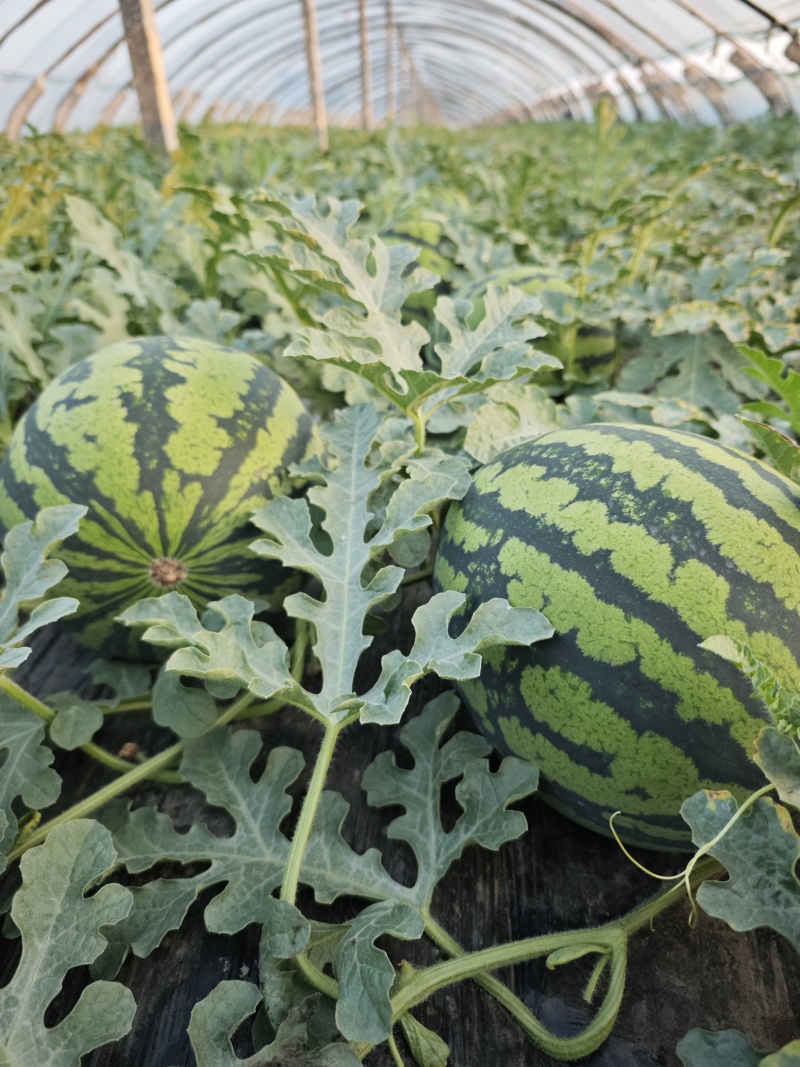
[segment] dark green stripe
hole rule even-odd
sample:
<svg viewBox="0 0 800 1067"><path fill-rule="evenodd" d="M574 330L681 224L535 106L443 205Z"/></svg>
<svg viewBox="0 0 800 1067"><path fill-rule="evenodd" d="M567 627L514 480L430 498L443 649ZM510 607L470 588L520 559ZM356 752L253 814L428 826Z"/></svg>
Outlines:
<svg viewBox="0 0 800 1067"><path fill-rule="evenodd" d="M773 586L739 569L733 574L730 561L709 538L705 527L693 516L691 502L665 496L659 484L647 490L638 489L631 474L615 470L612 456L582 457L560 442L547 443L547 438L518 447L498 458L491 466L511 471L520 463L544 468L543 481L566 478L576 487L575 501L601 500L608 513L608 522L633 523L646 529L654 539L666 545L673 556L673 572L687 562L699 560L728 580L727 618L742 620L749 632L764 630L778 636L788 648L800 649L800 615L777 596ZM496 493L481 493L473 487L462 505L472 521L491 529L502 529L507 537L515 536L547 553L563 567L585 575L604 600L631 614L642 614L642 589L614 567L610 550L585 554L575 547L574 539L540 516L504 509ZM723 490L731 507L742 507L771 521L773 513L746 489L732 472L730 479L712 464L698 462L695 450L690 448L675 456ZM677 608L649 597L645 617L660 633L668 634L675 647L686 654L697 656L698 632L687 624ZM786 529L800 554L800 530Z"/></svg>

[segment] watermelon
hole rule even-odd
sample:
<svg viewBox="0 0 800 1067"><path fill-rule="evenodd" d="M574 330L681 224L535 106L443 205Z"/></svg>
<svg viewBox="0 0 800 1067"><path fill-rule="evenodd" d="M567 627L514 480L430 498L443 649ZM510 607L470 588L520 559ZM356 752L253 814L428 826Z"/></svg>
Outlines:
<svg viewBox="0 0 800 1067"><path fill-rule="evenodd" d="M67 540L56 553L70 569L57 592L80 600L79 612L64 621L82 642L110 654L133 653L135 638L113 619L127 606L141 598L178 589L199 608L231 592L277 602L288 587L291 577L274 562L262 561L247 549L258 534L248 517L274 495L287 491L287 465L303 460L316 446L312 422L296 392L250 355L198 339L150 337L120 342L77 363L48 386L18 424L0 468L0 524L2 534L45 507L69 502L89 506L78 533Z"/></svg>
<svg viewBox="0 0 800 1067"><path fill-rule="evenodd" d="M546 307L540 316L549 335L536 341L537 348L557 357L564 365L564 371L550 374L550 384L559 383L564 375L570 380L585 384L612 379L617 368L618 356L615 326L610 322L595 324L548 322ZM521 266L495 272L475 281L453 293L452 300L469 300L474 307L467 324L477 324L484 316L484 299L489 286L498 286L502 289L514 286L531 295L550 294L567 309L575 299L575 292L570 283L554 270L538 266ZM432 346L446 339L446 329L436 321L432 328ZM540 384L545 383L545 376L540 373L537 380Z"/></svg>
<svg viewBox="0 0 800 1067"><path fill-rule="evenodd" d="M461 693L477 724L502 751L532 760L541 770L543 799L578 822L607 834L611 813L622 812L614 823L626 843L673 851L692 848L688 828L678 814L682 801L701 789L730 790L740 801L765 782L752 757L754 737L770 716L735 666L697 645L717 633L746 642L784 685L800 689L800 488L760 461L710 439L680 431L635 425L598 424L549 433L511 448L478 471L463 502L449 508L435 564L435 587L466 592L468 610L495 596L544 612L557 635L531 649L510 648L487 652L479 680L461 683Z"/></svg>

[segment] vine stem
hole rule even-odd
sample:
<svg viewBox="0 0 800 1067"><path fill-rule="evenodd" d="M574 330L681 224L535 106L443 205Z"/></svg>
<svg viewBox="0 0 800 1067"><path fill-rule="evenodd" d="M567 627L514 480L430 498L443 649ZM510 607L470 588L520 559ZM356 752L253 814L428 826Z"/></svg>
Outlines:
<svg viewBox="0 0 800 1067"><path fill-rule="evenodd" d="M101 789L40 826L12 849L7 856L10 863L30 848L41 843L56 826L87 816L131 786L145 779L152 777L152 773L170 764L184 749L186 742L180 741L116 779Z"/></svg>
<svg viewBox="0 0 800 1067"><path fill-rule="evenodd" d="M149 698L144 698L138 699L138 698L121 701L116 706L104 706L103 711L104 715L152 709L152 700Z"/></svg>
<svg viewBox="0 0 800 1067"><path fill-rule="evenodd" d="M433 573L433 566L427 566L416 571L407 573L401 581L399 586L404 587L417 582L431 577Z"/></svg>
<svg viewBox="0 0 800 1067"><path fill-rule="evenodd" d="M320 749L309 786L305 796L292 840L281 886L280 899L295 904L302 863L323 790L329 771L336 743L346 720L341 722L326 722Z"/></svg>
<svg viewBox="0 0 800 1067"><path fill-rule="evenodd" d="M49 724L55 719L56 713L44 703L16 683L5 672L0 672L0 689L6 692L21 705ZM81 750L98 762L119 773L126 774L132 768L130 762L117 756L92 741L79 746ZM175 784L183 783L183 777L167 770L156 770L149 777L159 781Z"/></svg>
<svg viewBox="0 0 800 1067"><path fill-rule="evenodd" d="M153 777L153 772L158 771L172 763L183 751L187 742L179 741L155 756L133 768L107 785L40 826L21 841L10 851L7 858L9 862L18 858L26 851L44 841L51 830L55 827L73 820L88 816L110 800L124 792L129 787L143 780ZM255 698L248 692L230 704L216 721L215 726L222 726L238 716Z"/></svg>
<svg viewBox="0 0 800 1067"><path fill-rule="evenodd" d="M548 1054L563 1060L577 1060L593 1052L611 1032L620 1007L625 982L628 938L643 927L651 924L656 915L685 897L684 882L648 901L621 918L594 928L543 935L467 954L431 917L426 916L426 932L452 959L416 973L392 998L393 1022L440 988L468 978L474 978L506 1008L532 1040ZM549 968L591 953L599 953L601 958L593 976L594 981L605 964L609 965L609 983L605 998L593 1020L582 1033L570 1038L559 1038L552 1034L503 983L488 973L498 968L555 953L561 955L548 962ZM690 879L692 888L723 870L719 863L709 857L702 857L691 871ZM356 1051L363 1058L373 1046L361 1043Z"/></svg>
<svg viewBox="0 0 800 1067"><path fill-rule="evenodd" d="M334 750L340 733L354 718L350 716L338 722L326 721L322 742L308 789L305 796L292 840L281 886L280 899L295 904L301 869L306 850L332 760ZM338 983L314 965L304 952L292 958L295 966L311 985L333 999L338 999Z"/></svg>
<svg viewBox="0 0 800 1067"><path fill-rule="evenodd" d="M395 1041L393 1035L389 1036L388 1043L389 1048L395 1067L405 1067L405 1066Z"/></svg>

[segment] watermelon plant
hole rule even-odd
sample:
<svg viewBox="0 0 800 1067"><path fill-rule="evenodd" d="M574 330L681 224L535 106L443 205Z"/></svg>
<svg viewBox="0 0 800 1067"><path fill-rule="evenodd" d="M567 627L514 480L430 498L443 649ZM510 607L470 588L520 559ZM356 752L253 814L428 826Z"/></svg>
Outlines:
<svg viewBox="0 0 800 1067"><path fill-rule="evenodd" d="M757 515L753 546L770 545L775 522L759 519L764 479L789 502L798 490L713 438L765 452L790 475L797 470L791 412L794 378L784 372L796 334L796 178L784 128L761 127L749 148L741 131L623 129L605 120L595 128L487 130L458 135L341 133L325 159L296 131L269 142L231 129L188 138L168 173L127 132L1 145L0 220L8 259L0 267L0 344L6 437L25 409L43 443L71 415L74 434L54 450L77 493L30 501L49 480L16 444L8 461L32 508L8 518L0 615L0 847L5 935L20 934L1 966L0 1061L70 1064L127 1032L126 1042L95 1055L142 1062L145 1021L132 1031L131 974L160 984L159 956L186 931L193 902L211 934L259 938L249 975L219 969L220 983L193 1006L185 1054L202 1067L283 1061L354 1067L360 1062L441 1067L451 1056L424 999L469 977L486 989L519 1026L518 1057L569 1060L616 1053L614 1030L640 931L690 892L698 907L738 930L768 926L799 949L797 700L788 606L754 626L764 560L742 567L742 612L715 612L735 577L682 544L681 579L672 591L664 551L679 552L665 532L644 579L665 594L657 622L687 629L706 612L705 650L675 653L663 639L664 663L698 663L704 692L727 687L736 697L711 733L724 741L730 719L743 791L696 791L681 807L697 851L667 891L591 929L564 929L548 914L538 935L509 941L505 915L492 914L492 946L461 946L437 889L472 845L494 850L526 833L526 818L511 806L534 791L539 771L529 759L490 760L491 741L456 726L457 697L444 691L402 726L392 754L388 734L404 715L417 680L435 674L477 693L501 661L549 655L562 639L554 605L515 607L516 584L474 610L465 591L441 590L427 600L433 547L447 507L467 495L474 458L493 460L509 428L518 439L585 423L581 435L647 434L656 467L680 488L686 455L703 456L694 487L725 477L697 521L731 492L730 463L747 490L735 520ZM226 394L234 408L267 365L289 381L321 418L319 455L301 447L291 472L308 491L247 500L240 539L217 546L227 562L223 587L164 589L124 609L127 645L143 662L94 664L92 701L64 692L42 699L10 673L27 658L32 631L73 611L80 630L96 595L102 521L82 519L83 508L127 506L157 434L197 430L188 414L149 424L140 403L108 448L126 482L114 491L82 412L114 395L85 357L119 340L134 363L159 332L179 337L166 354L174 375L165 390L152 380L162 417L198 352L213 350L220 374L192 402L201 414ZM572 325L619 324L626 365L612 383L546 379L561 368L554 347ZM505 965L533 962L579 984L591 1005L568 1035L501 981ZM133 527L147 526L160 485L170 489L172 531L194 516L192 496L171 489L210 480L188 470L248 421L243 413L185 451L180 446L146 471L151 495ZM351 846L345 821L351 806L330 784L352 735L383 749L361 777L368 808L387 810L384 833L365 852ZM413 249L375 234L414 233L434 218L436 254L451 256L448 284L477 284L473 300L448 297ZM741 1034L693 1032L679 1046L686 1067L734 1052L749 1065L763 1058ZM483 284L484 279L547 262L572 293ZM255 615L274 590L265 565L305 576L268 623ZM49 405L47 383L75 364L67 401ZM664 458L662 425L700 430ZM601 548L607 577L628 566L623 549ZM772 426L734 419L743 399ZM118 747L114 723L133 722L134 743ZM704 587L709 596L674 606L672 593ZM710 783L685 760L687 792ZM103 785L91 793L87 761L102 763ZM737 672L741 667L767 703L761 710ZM221 501L238 488L235 471L217 490ZM610 504L585 490L587 515ZM570 551L589 560L591 532ZM628 521L609 512L598 534ZM742 754L756 730L756 766ZM558 472L567 493L581 471ZM131 558L121 554L112 571L115 584ZM625 606L631 629L649 626ZM302 752L293 728L309 724ZM773 355L749 356L745 341ZM145 666L151 646L164 663ZM691 510L678 491L672 510ZM81 537L87 551L67 557Z"/></svg>
<svg viewBox="0 0 800 1067"><path fill-rule="evenodd" d="M473 321L480 321L484 314L483 302L490 286L506 289L513 286L541 300L541 317L549 335L540 342L540 347L558 359L564 367L563 372L554 372L550 381L541 380L546 385L561 382L564 374L570 382L586 383L607 382L613 379L618 359L615 323L603 322L592 324L582 322L576 305L578 295L569 281L556 271L536 266L521 266L498 271L470 283L453 294L453 299L468 301L472 308L471 314ZM438 320L431 334L434 344L446 341L446 332ZM548 311L557 317L549 322Z"/></svg>
<svg viewBox="0 0 800 1067"><path fill-rule="evenodd" d="M248 516L268 499L289 490L287 467L305 458L315 447L311 420L295 391L251 356L204 341L155 337L127 341L82 360L51 383L19 422L0 468L0 525L6 531L46 507L83 501L90 509L81 529L58 550L70 572L63 591L77 596L81 605L69 624L80 640L107 653L128 651L127 634L113 622L125 607L142 597L178 589L200 608L230 591L270 598L277 604L291 585L289 573L244 555L253 532Z"/></svg>

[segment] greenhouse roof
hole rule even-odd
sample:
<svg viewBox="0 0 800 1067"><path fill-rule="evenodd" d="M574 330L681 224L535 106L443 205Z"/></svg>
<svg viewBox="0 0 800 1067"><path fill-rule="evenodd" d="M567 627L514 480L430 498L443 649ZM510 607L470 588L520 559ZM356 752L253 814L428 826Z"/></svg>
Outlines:
<svg viewBox="0 0 800 1067"><path fill-rule="evenodd" d="M438 123L456 127L521 118L587 117L599 96L613 96L623 117L722 123L768 111L779 114L799 108L800 0L591 0L315 0L210 0L154 0L155 17L170 94L177 118L308 123L312 118L308 10L318 30L320 91L331 124L379 124L389 119ZM62 131L138 120L139 110L119 0L0 0L0 123L15 137L29 128ZM123 4L140 6L146 0L123 0Z"/></svg>

